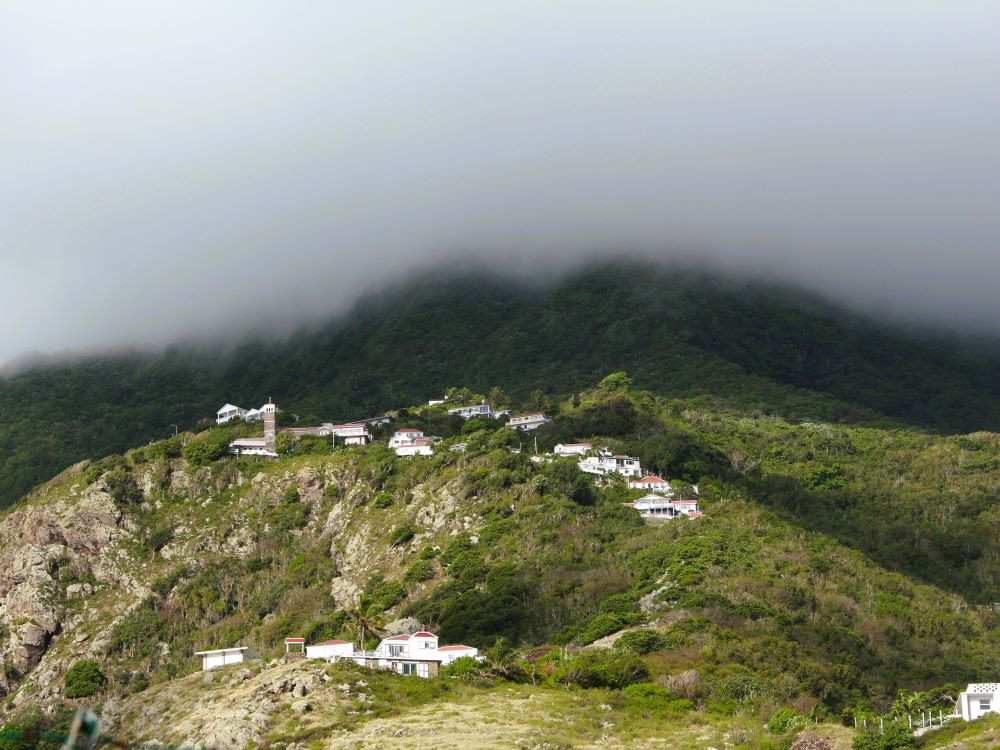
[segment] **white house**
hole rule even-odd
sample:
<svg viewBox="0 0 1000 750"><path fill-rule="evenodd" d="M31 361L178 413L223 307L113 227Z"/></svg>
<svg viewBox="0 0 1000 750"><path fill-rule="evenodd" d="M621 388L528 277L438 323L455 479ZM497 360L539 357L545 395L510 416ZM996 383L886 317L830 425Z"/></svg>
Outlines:
<svg viewBox="0 0 1000 750"><path fill-rule="evenodd" d="M607 452L602 451L600 455L587 457L578 462L578 466L582 471L599 476L606 476L612 473L617 473L627 477L641 477L642 473L639 459L624 455L611 455Z"/></svg>
<svg viewBox="0 0 1000 750"><path fill-rule="evenodd" d="M703 515L698 510L697 500L676 500L652 493L644 496L638 500L625 504L637 510L643 518L649 519L668 520L681 516L694 517L699 517Z"/></svg>
<svg viewBox="0 0 1000 750"><path fill-rule="evenodd" d="M321 426L326 435L334 435L338 443L348 445L365 445L372 441L372 437L365 423L352 423L335 425L331 423L325 423Z"/></svg>
<svg viewBox="0 0 1000 750"><path fill-rule="evenodd" d="M253 408L246 411L244 415L244 420L248 423L262 419L262 415L259 409Z"/></svg>
<svg viewBox="0 0 1000 750"><path fill-rule="evenodd" d="M508 426L525 430L534 430L542 425L551 421L542 411L537 412L531 412L519 414L511 416L508 422Z"/></svg>
<svg viewBox="0 0 1000 750"><path fill-rule="evenodd" d="M417 437L407 444L398 446L394 449L397 456L406 457L417 455L422 455L429 456L434 454L433 446L434 440L429 437Z"/></svg>
<svg viewBox="0 0 1000 750"><path fill-rule="evenodd" d="M555 444L554 451L555 454L561 456L579 455L581 456L585 455L593 449L592 443L564 444Z"/></svg>
<svg viewBox="0 0 1000 750"><path fill-rule="evenodd" d="M354 652L354 644L348 641L338 640L331 640L305 646L305 653L307 658L312 659L320 659L328 661L332 661L338 658L351 657Z"/></svg>
<svg viewBox="0 0 1000 750"><path fill-rule="evenodd" d="M278 456L277 452L273 449L273 445L269 445L266 438L239 438L230 442L228 453L238 456L261 456L274 458Z"/></svg>
<svg viewBox="0 0 1000 750"><path fill-rule="evenodd" d="M629 489L637 489L649 492L656 492L665 494L671 496L674 494L669 481L656 475L648 475L636 480L629 480L628 485Z"/></svg>
<svg viewBox="0 0 1000 750"><path fill-rule="evenodd" d="M388 637L382 640L377 648L372 651L355 651L347 657L364 666L392 670L400 674L430 677L437 675L439 667L463 657L479 658L478 649L463 645L451 645L439 646L437 636L426 631L421 631L411 634L404 634Z"/></svg>
<svg viewBox="0 0 1000 750"><path fill-rule="evenodd" d="M448 413L460 416L466 420L474 418L497 418L501 416L510 414L510 410L505 410L495 411L492 405L487 403L482 403L476 405L456 407L448 409Z"/></svg>
<svg viewBox="0 0 1000 750"><path fill-rule="evenodd" d="M1000 683L971 683L958 697L958 712L964 720L969 721L979 718L989 713L1000 711Z"/></svg>
<svg viewBox="0 0 1000 750"><path fill-rule="evenodd" d="M217 424L220 425L235 419L244 418L247 412L245 409L232 404L227 403L220 408L217 412Z"/></svg>
<svg viewBox="0 0 1000 750"><path fill-rule="evenodd" d="M387 445L391 448L395 448L411 444L413 440L424 437L422 430L415 428L398 428L394 433Z"/></svg>
<svg viewBox="0 0 1000 750"><path fill-rule="evenodd" d="M248 660L260 658L260 654L254 650L248 647L234 647L228 648L196 652L194 655L202 657L202 670L209 670L231 664L241 663Z"/></svg>

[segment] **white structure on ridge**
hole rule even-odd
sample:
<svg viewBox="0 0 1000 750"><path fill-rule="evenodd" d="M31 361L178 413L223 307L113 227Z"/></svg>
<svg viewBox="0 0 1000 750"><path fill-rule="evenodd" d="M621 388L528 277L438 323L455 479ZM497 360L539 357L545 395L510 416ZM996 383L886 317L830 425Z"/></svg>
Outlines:
<svg viewBox="0 0 1000 750"><path fill-rule="evenodd" d="M584 456L593 449L592 443L564 444L561 443L554 446L554 454L560 456L566 456L577 455Z"/></svg>
<svg viewBox="0 0 1000 750"><path fill-rule="evenodd" d="M241 438L230 441L228 453L238 456L260 456L272 458L278 457L275 447L277 406L269 400L267 404L263 405L258 411L264 422L264 434L262 438Z"/></svg>
<svg viewBox="0 0 1000 750"><path fill-rule="evenodd" d="M958 713L966 721L977 719L989 713L997 712L1000 708L1000 683L971 683L958 697Z"/></svg>
<svg viewBox="0 0 1000 750"><path fill-rule="evenodd" d="M328 661L332 661L338 658L349 657L354 654L354 644L348 641L340 640L331 640L305 646L305 650L306 658L313 659L320 659Z"/></svg>
<svg viewBox="0 0 1000 750"><path fill-rule="evenodd" d="M637 510L643 518L668 520L683 516L695 518L704 516L698 509L698 501L685 499L675 500L655 494L647 494L638 500L624 504Z"/></svg>
<svg viewBox="0 0 1000 750"><path fill-rule="evenodd" d="M193 655L202 657L202 670L209 670L231 664L241 663L247 660L260 658L260 654L254 650L248 647L233 647L229 648L201 651L197 652Z"/></svg>
<svg viewBox="0 0 1000 750"><path fill-rule="evenodd" d="M507 426L527 430L533 430L551 421L542 411L524 413L511 416Z"/></svg>
<svg viewBox="0 0 1000 750"><path fill-rule="evenodd" d="M479 658L478 648L462 645L451 645L439 646L437 636L427 631L420 631L415 633L392 636L383 639L374 651L355 651L347 657L360 665L374 668L389 669L403 675L415 675L421 677L432 677L438 674L439 667L463 657Z"/></svg>
<svg viewBox="0 0 1000 750"><path fill-rule="evenodd" d="M368 431L367 426L363 423L353 423L337 425L330 423L324 423L320 426L308 427L298 427L284 428L281 432L286 432L297 437L305 436L334 437L340 444L349 445L365 445L372 441L373 437Z"/></svg>
<svg viewBox="0 0 1000 750"><path fill-rule="evenodd" d="M246 418L247 410L233 404L227 403L217 411L217 417L216 421L218 425L226 423L235 419Z"/></svg>
<svg viewBox="0 0 1000 750"><path fill-rule="evenodd" d="M586 457L577 463L581 471L603 477L616 472L626 477L641 477L642 473L639 459L625 455L612 455L608 450L602 450L599 455Z"/></svg>
<svg viewBox="0 0 1000 750"><path fill-rule="evenodd" d="M421 430L414 428L401 428L395 431L388 444L395 452L397 456L433 455L433 448L434 438L426 437Z"/></svg>
<svg viewBox="0 0 1000 750"><path fill-rule="evenodd" d="M629 480L628 485L629 489L637 489L649 492L657 492L665 494L669 496L673 496L674 492L669 481L658 476L654 475L648 475L636 480Z"/></svg>
<svg viewBox="0 0 1000 750"><path fill-rule="evenodd" d="M510 410L505 410L495 411L492 405L487 403L482 403L476 405L455 407L447 409L449 414L457 415L467 420L478 417L481 418L496 418L510 414Z"/></svg>

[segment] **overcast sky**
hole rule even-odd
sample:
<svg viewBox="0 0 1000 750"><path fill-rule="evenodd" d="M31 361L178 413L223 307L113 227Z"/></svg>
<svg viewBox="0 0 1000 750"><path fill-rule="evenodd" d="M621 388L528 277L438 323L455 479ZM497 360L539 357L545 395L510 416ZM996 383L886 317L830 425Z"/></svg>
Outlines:
<svg viewBox="0 0 1000 750"><path fill-rule="evenodd" d="M364 1L281 2L0 1L0 362L23 351L161 343L182 335L270 329L347 306L359 292L435 261L446 268L455 256L484 260L496 267L563 269L596 254L631 251L667 257L708 255L737 269L774 272L861 305L940 322L992 326L1000 308L1000 3L995 0L784 2L771 0L610 2Z"/></svg>

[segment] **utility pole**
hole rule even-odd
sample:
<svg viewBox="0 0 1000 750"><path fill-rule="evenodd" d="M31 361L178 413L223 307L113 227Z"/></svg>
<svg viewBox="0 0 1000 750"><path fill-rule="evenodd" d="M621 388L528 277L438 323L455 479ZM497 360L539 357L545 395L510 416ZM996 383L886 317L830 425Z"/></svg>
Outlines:
<svg viewBox="0 0 1000 750"><path fill-rule="evenodd" d="M175 438L178 432L178 426L174 424L169 424L170 427L173 427L174 431L173 437L174 436Z"/></svg>

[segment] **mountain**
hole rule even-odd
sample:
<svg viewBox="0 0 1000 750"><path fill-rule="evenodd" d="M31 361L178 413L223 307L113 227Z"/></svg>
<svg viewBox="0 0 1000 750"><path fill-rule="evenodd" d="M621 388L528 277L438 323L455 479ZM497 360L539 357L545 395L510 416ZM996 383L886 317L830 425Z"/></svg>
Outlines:
<svg viewBox="0 0 1000 750"><path fill-rule="evenodd" d="M535 389L556 400L612 371L627 370L638 385L664 395L753 413L836 422L907 425L938 433L1000 429L1000 357L968 354L963 343L920 338L850 314L802 292L689 271L621 264L599 267L547 286L529 286L509 279L481 274L433 275L359 301L352 313L278 343L262 335L221 353L201 347L176 347L160 355L129 354L84 358L65 365L44 367L0 379L0 506L8 504L69 463L126 449L199 424L227 400L250 407L272 395L284 409L306 418L353 419L438 396L446 387L462 384L482 392L501 383L517 404L527 403Z"/></svg>
<svg viewBox="0 0 1000 750"><path fill-rule="evenodd" d="M911 709L944 706L952 686L997 675L1000 536L996 507L1000 436L985 432L955 437L908 428L791 421L637 389L620 373L548 405L556 418L536 433L541 451L568 439L597 441L639 457L645 468L672 477L682 495L697 491L704 517L651 525L624 504L641 494L618 482L596 487L569 458L540 463L513 449L525 439L497 423L449 418L443 407L398 404L401 421L443 436L434 457L399 459L382 444L348 448L305 438L273 462L210 456L203 448L256 428L242 424L189 433L68 468L0 516L0 604L3 716L13 726L58 725L79 701L66 694L83 667L97 671L82 694L124 738L237 748L256 744L356 746L402 726L387 747L421 747L429 725L488 747L543 746L702 747L710 740L761 748L787 747L807 720L842 738L855 717L893 710L902 690ZM359 603L370 621L420 623L448 641L478 646L489 657L484 664L436 681L373 674L352 666L278 663L284 637L353 638ZM197 677L194 651L237 644L256 648L266 661ZM482 731L441 720L462 714L491 725Z"/></svg>

